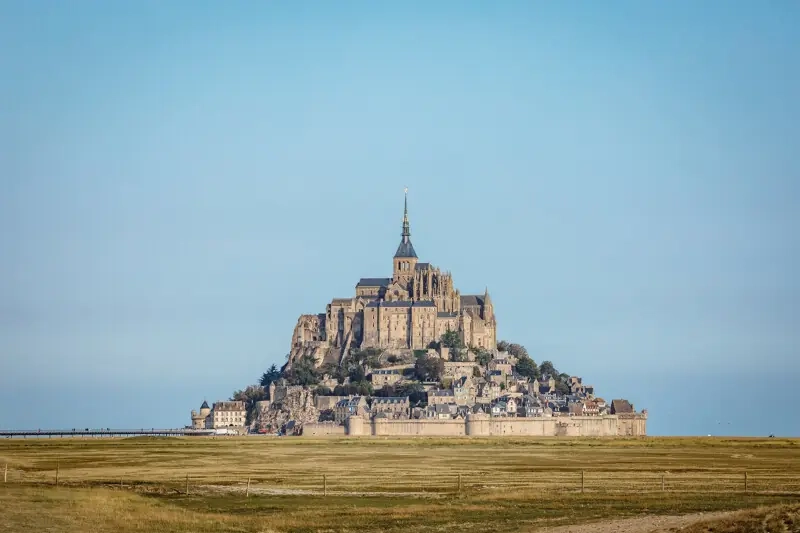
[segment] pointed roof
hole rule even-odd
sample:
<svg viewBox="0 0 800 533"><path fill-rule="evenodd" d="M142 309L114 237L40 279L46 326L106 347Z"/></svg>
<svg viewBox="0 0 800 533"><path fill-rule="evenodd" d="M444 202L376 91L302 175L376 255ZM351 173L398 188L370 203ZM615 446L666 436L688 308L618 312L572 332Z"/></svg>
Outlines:
<svg viewBox="0 0 800 533"><path fill-rule="evenodd" d="M492 304L488 291L488 287L486 287L484 296L484 300L483 304L484 306L491 305L493 305Z"/></svg>
<svg viewBox="0 0 800 533"><path fill-rule="evenodd" d="M408 217L407 200L407 193L408 189L406 187L405 192L404 213L401 237L401 242L394 256L396 258L417 258L417 255L410 240L410 225Z"/></svg>
<svg viewBox="0 0 800 533"><path fill-rule="evenodd" d="M204 401L201 406L201 409L208 409L209 407L208 403L204 399Z"/></svg>

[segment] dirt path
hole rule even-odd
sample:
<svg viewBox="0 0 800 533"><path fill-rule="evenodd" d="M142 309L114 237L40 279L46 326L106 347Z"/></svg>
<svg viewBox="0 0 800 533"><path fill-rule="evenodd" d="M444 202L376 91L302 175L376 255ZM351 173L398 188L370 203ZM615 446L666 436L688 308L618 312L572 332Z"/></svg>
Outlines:
<svg viewBox="0 0 800 533"><path fill-rule="evenodd" d="M566 526L545 527L531 530L536 533L664 533L677 531L681 528L694 524L701 521L718 519L735 515L736 511L730 512L714 512L700 513L676 516L660 516L656 515Z"/></svg>

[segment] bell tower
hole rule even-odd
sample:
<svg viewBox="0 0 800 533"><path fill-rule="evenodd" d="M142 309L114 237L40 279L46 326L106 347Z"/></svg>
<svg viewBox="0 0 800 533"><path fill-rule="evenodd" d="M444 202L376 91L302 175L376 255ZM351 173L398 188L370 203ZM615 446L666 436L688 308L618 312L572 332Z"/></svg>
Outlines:
<svg viewBox="0 0 800 533"><path fill-rule="evenodd" d="M406 186L405 191L404 212L401 237L401 242L398 247L393 259L393 281L403 280L408 281L413 278L418 259L410 239L410 225L408 217L407 197L408 189Z"/></svg>

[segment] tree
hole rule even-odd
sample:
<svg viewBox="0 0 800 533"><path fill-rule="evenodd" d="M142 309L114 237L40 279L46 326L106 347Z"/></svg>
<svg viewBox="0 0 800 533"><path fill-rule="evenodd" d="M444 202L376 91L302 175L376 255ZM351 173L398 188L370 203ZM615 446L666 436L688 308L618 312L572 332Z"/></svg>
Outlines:
<svg viewBox="0 0 800 533"><path fill-rule="evenodd" d="M458 332L448 329L441 337L441 346L446 347L451 349L460 349L464 347L464 345Z"/></svg>
<svg viewBox="0 0 800 533"><path fill-rule="evenodd" d="M274 382L280 379L281 375L280 371L275 364L272 364L267 371L263 373L258 383L263 387L268 390L269 386Z"/></svg>
<svg viewBox="0 0 800 533"><path fill-rule="evenodd" d="M327 363L321 369L320 368L322 375L326 375L336 380L338 384L342 384L348 376L347 370L336 363Z"/></svg>
<svg viewBox="0 0 800 533"><path fill-rule="evenodd" d="M477 362L482 366L487 367L492 358L492 355L485 351L481 351L483 352L479 352L476 356L476 362Z"/></svg>
<svg viewBox="0 0 800 533"><path fill-rule="evenodd" d="M444 371L444 361L440 358L426 355L418 358L415 364L415 373L418 379L422 381L439 381Z"/></svg>
<svg viewBox="0 0 800 533"><path fill-rule="evenodd" d="M482 375L482 373L479 366L478 367L477 365L473 367L473 377L481 377Z"/></svg>
<svg viewBox="0 0 800 533"><path fill-rule="evenodd" d="M507 341L501 340L497 342L497 350L503 352L507 351L508 349L509 344Z"/></svg>
<svg viewBox="0 0 800 533"><path fill-rule="evenodd" d="M395 388L392 386L387 384L380 389L375 392L375 396L382 397L391 397L395 396Z"/></svg>
<svg viewBox="0 0 800 533"><path fill-rule="evenodd" d="M540 375L539 369L536 364L531 358L526 356L519 358L515 367L517 373L532 380L538 378Z"/></svg>
<svg viewBox="0 0 800 533"><path fill-rule="evenodd" d="M400 360L400 358L396 355L392 354L387 357L387 362L391 364L395 364L399 362Z"/></svg>
<svg viewBox="0 0 800 533"><path fill-rule="evenodd" d="M287 371L285 377L288 383L292 385L312 386L317 384L321 378L319 371L316 367L316 362L313 356L306 354L299 359L293 364L291 369Z"/></svg>
<svg viewBox="0 0 800 533"><path fill-rule="evenodd" d="M350 378L351 383L355 383L367 380L366 379L366 375L365 371L363 367L359 365L352 365L349 370L348 374L349 380Z"/></svg>
<svg viewBox="0 0 800 533"><path fill-rule="evenodd" d="M329 396L333 395L333 391L328 387L320 385L315 388L313 392L314 396Z"/></svg>
<svg viewBox="0 0 800 533"><path fill-rule="evenodd" d="M408 396L410 404L415 405L427 402L427 394L421 383L407 383L400 385L396 385L394 394L397 396Z"/></svg>
<svg viewBox="0 0 800 533"><path fill-rule="evenodd" d="M523 357L528 357L528 353L525 347L519 344L512 343L507 345L507 350L510 356L518 358Z"/></svg>
<svg viewBox="0 0 800 533"><path fill-rule="evenodd" d="M251 385L242 390L235 390L230 399L233 401L241 401L245 403L246 415L245 425L250 425L254 416L256 402L268 399L267 398L267 393L263 387L258 385Z"/></svg>
<svg viewBox="0 0 800 533"><path fill-rule="evenodd" d="M555 379L558 375L558 372L553 365L551 361L543 361L539 367L539 371L542 377L546 375L551 376Z"/></svg>
<svg viewBox="0 0 800 533"><path fill-rule="evenodd" d="M467 358L461 353L465 347L460 335L457 331L453 331L449 329L441 336L440 343L440 347L444 347L448 348L451 355L451 361L461 361Z"/></svg>

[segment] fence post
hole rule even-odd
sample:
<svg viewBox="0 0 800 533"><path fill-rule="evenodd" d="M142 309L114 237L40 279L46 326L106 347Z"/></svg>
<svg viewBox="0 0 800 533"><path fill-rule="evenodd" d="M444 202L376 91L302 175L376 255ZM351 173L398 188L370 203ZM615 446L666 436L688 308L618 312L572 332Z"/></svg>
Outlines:
<svg viewBox="0 0 800 533"><path fill-rule="evenodd" d="M326 496L327 496L327 479L326 474L323 474L323 495Z"/></svg>
<svg viewBox="0 0 800 533"><path fill-rule="evenodd" d="M187 472L186 477L186 494L188 497L189 493L189 475Z"/></svg>
<svg viewBox="0 0 800 533"><path fill-rule="evenodd" d="M747 493L748 491L748 476L746 470L744 473L744 492Z"/></svg>
<svg viewBox="0 0 800 533"><path fill-rule="evenodd" d="M248 477L246 491L246 498L250 497L249 496L249 492L250 488L251 479L252 478Z"/></svg>
<svg viewBox="0 0 800 533"><path fill-rule="evenodd" d="M462 477L461 473L458 473L458 493L460 494L462 491Z"/></svg>

